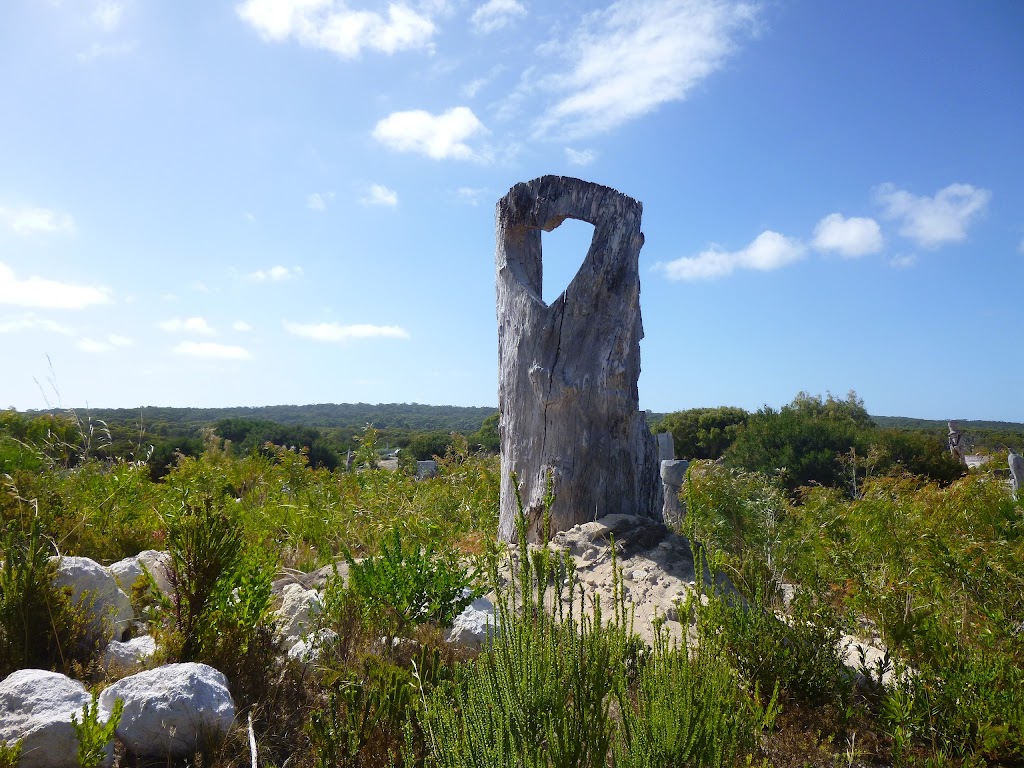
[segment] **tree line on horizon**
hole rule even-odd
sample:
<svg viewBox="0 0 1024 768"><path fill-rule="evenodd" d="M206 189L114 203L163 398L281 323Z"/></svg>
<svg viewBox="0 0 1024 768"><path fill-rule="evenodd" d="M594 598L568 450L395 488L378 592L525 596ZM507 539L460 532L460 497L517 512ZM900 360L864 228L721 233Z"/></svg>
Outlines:
<svg viewBox="0 0 1024 768"><path fill-rule="evenodd" d="M27 440L52 434L55 445L83 445L92 456L147 460L153 480L161 479L181 456L200 456L208 433L228 441L232 451L241 457L258 451L270 456L275 445L305 451L311 466L333 470L345 465L346 455L362 446L367 428L374 429L375 444L381 452L399 450L408 461L446 455L457 434L465 436L469 450L495 454L499 451L498 412L493 408L404 404L369 405L360 403L213 409L187 408L99 409L86 412L49 410L19 413L11 408L0 415L0 440ZM845 399L799 393L792 402L778 409L766 406L752 413L738 407L694 408L665 414L647 413L652 432L671 432L679 458L721 460L734 468L763 472L791 491L804 485L856 486L857 478L901 466L905 471L948 483L964 472L948 455L946 422L896 417L872 417L852 390ZM960 421L967 450L1004 456L1008 449L1024 450L1024 423ZM6 449L0 451L0 472L3 466Z"/></svg>

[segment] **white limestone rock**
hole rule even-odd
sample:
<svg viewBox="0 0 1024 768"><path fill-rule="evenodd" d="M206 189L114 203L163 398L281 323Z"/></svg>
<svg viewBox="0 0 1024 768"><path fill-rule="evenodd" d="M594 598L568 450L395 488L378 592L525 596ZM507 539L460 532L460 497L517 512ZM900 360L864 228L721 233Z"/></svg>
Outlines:
<svg viewBox="0 0 1024 768"><path fill-rule="evenodd" d="M124 699L124 708L116 734L133 755L140 756L179 758L189 756L199 749L210 734L226 733L234 720L235 710L225 675L210 666L196 663L183 663L163 666L127 677L104 690L99 699L101 715L108 717L117 699Z"/></svg>
<svg viewBox="0 0 1024 768"><path fill-rule="evenodd" d="M134 616L129 597L120 588L117 581L108 569L87 557L68 557L50 558L57 561L56 585L60 587L71 587L72 600L91 611L93 624L97 628L104 627L106 641L123 639L125 633L129 628Z"/></svg>
<svg viewBox="0 0 1024 768"><path fill-rule="evenodd" d="M281 593L281 605L276 611L278 623L278 631L284 642L285 648L289 649L302 639L302 637L312 630L314 621L321 611L322 605L321 595L315 590L303 588L300 584L289 584L284 587Z"/></svg>
<svg viewBox="0 0 1024 768"><path fill-rule="evenodd" d="M107 671L113 667L125 670L129 670L139 666L144 666L148 660L154 656L157 648L154 638L148 635L144 635L125 642L112 641L103 652L100 661L103 668Z"/></svg>
<svg viewBox="0 0 1024 768"><path fill-rule="evenodd" d="M134 584L143 574L144 570L150 574L160 592L166 596L170 596L172 589L168 576L171 560L169 552L153 550L145 550L132 557L126 558L110 565L108 569L117 581L120 587L126 594L130 595Z"/></svg>
<svg viewBox="0 0 1024 768"><path fill-rule="evenodd" d="M493 603L485 597L479 597L468 606L453 620L452 625L445 633L445 639L448 643L461 647L473 650L478 650L486 646L489 639L497 636L500 632L498 622Z"/></svg>
<svg viewBox="0 0 1024 768"><path fill-rule="evenodd" d="M321 658L324 648L337 639L337 633L330 629L322 629L300 639L288 649L287 654L290 658L296 659L306 664L316 663Z"/></svg>
<svg viewBox="0 0 1024 768"><path fill-rule="evenodd" d="M91 697L81 683L58 673L36 669L23 669L13 673L0 683L0 742L13 743L21 739L22 753L18 768L78 768L77 756L78 740L71 721L72 714L82 719L84 706L90 704ZM112 761L113 744L107 747L107 766ZM101 719L106 719L110 714L101 712Z"/></svg>

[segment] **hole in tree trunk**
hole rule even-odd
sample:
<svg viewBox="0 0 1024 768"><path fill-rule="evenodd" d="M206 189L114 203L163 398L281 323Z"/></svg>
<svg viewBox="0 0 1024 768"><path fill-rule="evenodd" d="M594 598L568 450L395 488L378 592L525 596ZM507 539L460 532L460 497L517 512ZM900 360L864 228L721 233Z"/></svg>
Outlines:
<svg viewBox="0 0 1024 768"><path fill-rule="evenodd" d="M566 219L556 228L550 232L542 232L542 266L543 270L542 297L545 304L550 305L564 292L584 261L590 247L595 227L587 222L573 219Z"/></svg>

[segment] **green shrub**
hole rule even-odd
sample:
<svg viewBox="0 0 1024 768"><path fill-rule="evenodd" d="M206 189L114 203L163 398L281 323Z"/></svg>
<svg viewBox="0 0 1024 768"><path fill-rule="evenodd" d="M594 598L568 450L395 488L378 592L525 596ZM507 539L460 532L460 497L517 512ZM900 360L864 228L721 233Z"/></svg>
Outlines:
<svg viewBox="0 0 1024 768"><path fill-rule="evenodd" d="M655 643L653 655L641 671L634 696L619 690L619 704L622 715L622 730L615 749L615 765L625 768L675 768L679 766L733 766L756 748L758 733L771 728L777 712L777 688L762 706L757 686L751 696L743 691L737 673L709 646L702 646L693 652L685 645L670 647L663 639Z"/></svg>
<svg viewBox="0 0 1024 768"><path fill-rule="evenodd" d="M69 590L54 587L56 564L49 559L52 544L44 534L38 516L32 515L24 529L20 523L10 523L6 531L1 534L3 561L0 567L0 678L16 670L29 667L71 669L72 665L87 663L96 650L99 640L96 630L83 608L72 605Z"/></svg>
<svg viewBox="0 0 1024 768"><path fill-rule="evenodd" d="M843 664L839 645L842 629L834 610L805 591L798 591L793 601L791 615L784 620L776 617L758 593L749 605L727 596L707 595L704 603L696 606L701 647L713 648L725 655L745 679L765 690L770 690L776 686L787 696L810 705L846 703L852 694L852 673Z"/></svg>
<svg viewBox="0 0 1024 768"><path fill-rule="evenodd" d="M77 739L77 758L80 768L100 768L106 760L106 749L113 739L123 711L124 703L122 699L116 700L109 719L104 723L99 722L98 697L94 692L90 703L84 705L80 720L74 712L71 716L72 723Z"/></svg>
<svg viewBox="0 0 1024 768"><path fill-rule="evenodd" d="M178 513L167 516L168 546L171 558L168 576L172 589L171 599L162 603L165 620L163 643L169 656L179 661L201 661L217 668L227 676L234 692L246 704L257 701L267 684L266 672L280 648L275 636L271 605L272 577L277 568L274 556L244 542L240 521L206 495L197 505L185 498Z"/></svg>
<svg viewBox="0 0 1024 768"><path fill-rule="evenodd" d="M0 768L17 768L21 756L22 748L22 742L20 739L10 743L4 741L0 741Z"/></svg>
<svg viewBox="0 0 1024 768"><path fill-rule="evenodd" d="M381 545L379 554L357 561L346 548L345 555L349 565L349 590L362 605L375 626L384 633L389 642L394 638L406 636L408 630L425 622L446 626L476 597L472 587L473 578L459 562L456 554L436 552L432 546L423 547L403 545L401 530L396 525Z"/></svg>

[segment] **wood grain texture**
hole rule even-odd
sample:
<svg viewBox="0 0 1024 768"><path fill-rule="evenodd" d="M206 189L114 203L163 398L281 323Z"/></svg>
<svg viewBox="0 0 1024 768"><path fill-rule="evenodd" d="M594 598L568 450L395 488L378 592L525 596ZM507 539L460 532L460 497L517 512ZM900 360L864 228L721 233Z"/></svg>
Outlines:
<svg viewBox="0 0 1024 768"><path fill-rule="evenodd" d="M640 341L643 335L639 298L638 257L644 241L640 228L642 204L610 188L568 177L546 176L514 186L498 203L496 214L496 268L499 351L499 396L502 475L499 538L515 541L516 502L512 474L517 474L530 542L540 542L546 477L550 473L556 498L551 511L551 534L609 514L629 514L661 520L663 500L656 441L639 409L637 382L640 372ZM594 238L582 265L564 292L548 306L543 300L541 232L553 230L568 217L593 224Z"/></svg>

